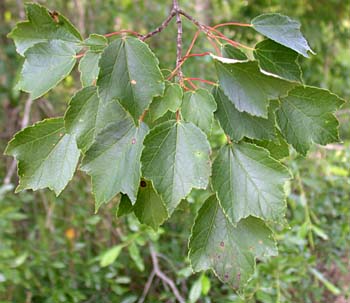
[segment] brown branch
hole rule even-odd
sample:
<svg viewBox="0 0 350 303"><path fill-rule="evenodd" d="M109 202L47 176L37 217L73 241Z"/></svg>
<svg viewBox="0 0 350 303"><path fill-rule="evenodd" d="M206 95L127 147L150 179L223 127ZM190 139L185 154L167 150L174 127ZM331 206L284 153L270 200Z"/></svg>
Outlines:
<svg viewBox="0 0 350 303"><path fill-rule="evenodd" d="M177 13L173 6L172 8L169 15L168 16L159 27L158 27L154 30L145 35L144 35L139 38L143 41L159 33L165 29L169 24L172 19L174 18Z"/></svg>
<svg viewBox="0 0 350 303"><path fill-rule="evenodd" d="M28 96L28 97L25 104L23 117L21 123L21 129L25 128L28 125L29 121L30 113L32 104L32 100L30 96ZM15 159L14 158L10 166L4 179L4 180L3 184L6 185L10 184L12 178L15 172L16 168L16 164L17 164Z"/></svg>
<svg viewBox="0 0 350 303"><path fill-rule="evenodd" d="M180 65L182 58L182 37L183 33L182 26L181 16L179 13L179 5L178 0L173 0L173 8L176 12L177 33L177 51L176 64L176 68L178 68L177 73L177 74L179 78L179 82L182 83L183 79L183 75L182 70Z"/></svg>
<svg viewBox="0 0 350 303"><path fill-rule="evenodd" d="M143 303L145 300L152 284L153 280L155 276L155 272L153 269L151 273L149 276L144 288L142 295L138 301L138 303Z"/></svg>
<svg viewBox="0 0 350 303"><path fill-rule="evenodd" d="M166 284L170 287L177 300L181 303L185 303L185 299L180 295L179 291L176 286L173 280L171 280L168 276L163 273L159 267L158 259L157 254L152 244L150 244L150 252L152 260L153 268L153 270L156 276L159 278Z"/></svg>
<svg viewBox="0 0 350 303"><path fill-rule="evenodd" d="M194 24L201 30L208 34L209 32L205 25L200 22L186 12L181 9L180 10L179 8L178 13L184 16L185 17Z"/></svg>

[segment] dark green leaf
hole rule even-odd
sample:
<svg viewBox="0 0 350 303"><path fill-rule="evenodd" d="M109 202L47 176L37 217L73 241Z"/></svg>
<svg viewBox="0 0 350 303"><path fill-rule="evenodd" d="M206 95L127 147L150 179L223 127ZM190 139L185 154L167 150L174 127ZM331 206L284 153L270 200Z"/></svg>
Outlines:
<svg viewBox="0 0 350 303"><path fill-rule="evenodd" d="M136 38L128 37L123 37L112 42L103 52L100 61L100 70L97 82L101 98L108 100L116 98L121 104L131 115L136 123L144 110L148 108L153 98L162 95L164 90L164 80L158 65L158 60L145 43Z"/></svg>
<svg viewBox="0 0 350 303"><path fill-rule="evenodd" d="M137 128L130 117L126 117L124 120L110 124L104 129L99 134L83 159L81 169L86 172L91 176L94 195L95 195L96 209L113 198L117 193L121 192L128 195L131 201L135 203L140 180L140 159L143 146L143 140L148 131L148 127L143 123Z"/></svg>
<svg viewBox="0 0 350 303"><path fill-rule="evenodd" d="M298 57L298 54L292 50L271 40L267 39L257 44L254 51L254 56L259 62L260 68L266 72L271 73L280 77L287 80L293 81L302 82L302 72L300 67L297 61Z"/></svg>
<svg viewBox="0 0 350 303"><path fill-rule="evenodd" d="M180 121L169 121L161 124L154 128L145 139L145 148L142 155L142 170L145 178L153 181L154 188L158 192L165 204L170 215L173 212L182 199L186 197L190 192L192 188L207 188L210 172L210 158L209 160L210 147L205 135L201 130L191 123Z"/></svg>
<svg viewBox="0 0 350 303"><path fill-rule="evenodd" d="M300 153L305 155L313 142L323 145L339 140L338 129L338 122L333 113L345 102L327 90L311 87L307 87L299 86L290 91L287 97L281 99L281 106L276 112L277 120L282 133L290 144Z"/></svg>
<svg viewBox="0 0 350 303"><path fill-rule="evenodd" d="M67 184L72 178L78 162L80 153L76 145L74 136L65 133L63 118L46 119L17 133L7 146L5 153L13 156L19 161L18 166L18 172L20 179L16 192L26 189L38 190L47 187L55 191L56 195L60 194Z"/></svg>
<svg viewBox="0 0 350 303"><path fill-rule="evenodd" d="M236 144L225 145L219 152L214 162L212 176L213 187L217 194L224 211L230 219L232 223L236 224L243 218L250 216L258 217L267 220L277 222L281 222L284 216L286 206L284 188L285 181L290 178L288 170L278 161L270 157L268 151L255 145L243 142Z"/></svg>
<svg viewBox="0 0 350 303"><path fill-rule="evenodd" d="M268 150L269 151L271 156L276 159L282 159L289 156L289 146L287 142L285 140L280 132L281 131L277 131L277 137L276 139L272 141L262 140L253 140L247 141L253 143L258 146L262 147Z"/></svg>
<svg viewBox="0 0 350 303"><path fill-rule="evenodd" d="M224 131L233 141L240 141L244 137L260 139L266 139L270 140L275 138L276 134L275 123L275 116L274 111L270 106L268 120L260 117L252 116L244 112L239 112L232 103L222 91L219 87L214 90L214 95L218 107L215 115Z"/></svg>
<svg viewBox="0 0 350 303"><path fill-rule="evenodd" d="M151 227L156 231L161 224L168 218L168 214L164 203L161 198L156 192L153 187L151 181L141 180L140 186L136 202L134 206L134 213L141 223L145 224Z"/></svg>
<svg viewBox="0 0 350 303"><path fill-rule="evenodd" d="M119 203L118 206L117 213L117 217L121 217L130 213L133 211L133 205L129 197L125 194L121 194L121 198Z"/></svg>
<svg viewBox="0 0 350 303"><path fill-rule="evenodd" d="M268 14L263 14L253 19L252 22L253 28L258 32L276 42L287 47L292 49L305 57L308 57L308 51L313 52L309 46L306 40L303 36L300 30L300 22L293 20L286 16L279 14L270 13Z"/></svg>
<svg viewBox="0 0 350 303"><path fill-rule="evenodd" d="M260 70L257 61L227 63L232 61L231 60L218 57L214 57L217 72L219 80L220 86L229 99L235 106L237 110L241 112L244 111L252 115L267 118L268 114L268 108L269 100L277 98L286 94L295 84L273 77L263 74Z"/></svg>
<svg viewBox="0 0 350 303"><path fill-rule="evenodd" d="M243 52L239 49L229 44L224 44L221 49L223 57L227 58L234 59L242 61L248 60L248 59L244 52Z"/></svg>
<svg viewBox="0 0 350 303"><path fill-rule="evenodd" d="M253 217L249 217L240 221L235 228L231 223L221 209L215 195L209 198L203 205L199 211L192 230L189 245L189 256L193 270L198 271L212 269L221 281L227 283L232 287L237 289L243 287L254 272L255 266L255 259L267 256L273 256L277 254L277 249L273 239L271 230L266 226L262 220Z"/></svg>

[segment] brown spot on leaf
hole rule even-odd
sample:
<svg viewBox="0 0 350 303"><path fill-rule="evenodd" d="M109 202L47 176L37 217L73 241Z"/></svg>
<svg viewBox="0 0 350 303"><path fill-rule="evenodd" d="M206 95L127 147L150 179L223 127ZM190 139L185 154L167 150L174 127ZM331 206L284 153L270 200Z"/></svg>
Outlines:
<svg viewBox="0 0 350 303"><path fill-rule="evenodd" d="M51 16L55 23L59 23L59 17L58 19L59 15L57 11L51 11L53 12L49 12L50 16Z"/></svg>
<svg viewBox="0 0 350 303"><path fill-rule="evenodd" d="M224 247L225 245L224 241L221 241L220 243L220 247Z"/></svg>
<svg viewBox="0 0 350 303"><path fill-rule="evenodd" d="M147 184L143 179L140 183L140 186L144 188L148 185Z"/></svg>
<svg viewBox="0 0 350 303"><path fill-rule="evenodd" d="M227 273L224 274L224 279L227 280L229 279L229 274Z"/></svg>

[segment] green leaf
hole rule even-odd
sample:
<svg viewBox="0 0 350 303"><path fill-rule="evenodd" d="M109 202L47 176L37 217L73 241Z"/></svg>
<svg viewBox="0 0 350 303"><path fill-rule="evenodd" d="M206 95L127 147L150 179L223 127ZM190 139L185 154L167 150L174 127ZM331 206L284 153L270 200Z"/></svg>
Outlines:
<svg viewBox="0 0 350 303"><path fill-rule="evenodd" d="M259 116L265 118L268 116L268 110L269 100L273 99L286 94L288 90L292 88L295 84L273 77L263 74L260 70L257 61L226 63L227 62L232 62L232 60L218 57L214 57L217 72L219 80L220 86L229 99L235 106L237 110L241 112L243 111L255 116Z"/></svg>
<svg viewBox="0 0 350 303"><path fill-rule="evenodd" d="M107 103L100 99L97 93L97 87L91 86L83 89L76 93L72 98L70 102L64 118L65 120L65 125L67 132L76 136L78 146L84 153L90 147L99 132L108 124L113 122L120 121L126 118L126 114L117 101L113 100Z"/></svg>
<svg viewBox="0 0 350 303"><path fill-rule="evenodd" d="M185 93L181 108L181 112L182 116L185 121L191 122L197 126L201 129L206 133L209 134L211 130L214 117L213 114L217 107L216 103L212 95L206 90L202 89L198 89L195 91L187 92Z"/></svg>
<svg viewBox="0 0 350 303"><path fill-rule="evenodd" d="M156 231L161 224L168 218L168 214L163 201L154 189L150 181L142 180L140 186L136 202L134 206L134 213L141 223L145 224L151 227Z"/></svg>
<svg viewBox="0 0 350 303"><path fill-rule="evenodd" d="M182 102L183 94L182 88L178 84L172 83L167 81L165 87L164 96L160 97L156 97L152 102L149 109L149 114L151 118L151 121L155 121L161 117L163 117L168 111L175 112L180 106Z"/></svg>
<svg viewBox="0 0 350 303"><path fill-rule="evenodd" d="M131 201L127 195L123 194L121 194L120 203L119 201L117 212L117 217L121 217L130 213L133 211L133 205Z"/></svg>
<svg viewBox="0 0 350 303"><path fill-rule="evenodd" d="M23 65L18 85L18 88L31 94L31 98L35 99L43 95L58 84L62 80L69 75L75 64L76 63L75 52L71 45L59 40L53 40L51 41L37 44L28 49L25 53L26 60Z"/></svg>
<svg viewBox="0 0 350 303"><path fill-rule="evenodd" d="M288 142L300 153L305 155L313 142L323 145L339 140L338 129L338 122L333 113L342 105L344 101L327 90L311 87L307 87L299 86L290 91L287 97L281 99L281 105L276 114L278 123L282 133Z"/></svg>
<svg viewBox="0 0 350 303"><path fill-rule="evenodd" d="M16 192L26 189L38 190L47 187L55 191L56 195L60 194L67 184L72 178L78 162L80 153L76 145L74 136L65 133L63 118L46 119L17 133L9 143L5 151L5 154L13 156L18 160L18 174L20 178Z"/></svg>
<svg viewBox="0 0 350 303"><path fill-rule="evenodd" d="M289 146L280 132L281 131L277 131L277 137L276 139L272 141L262 140L253 140L247 141L264 148L268 150L269 151L271 156L276 159L281 159L289 156Z"/></svg>
<svg viewBox="0 0 350 303"><path fill-rule="evenodd" d="M189 303L194 303L198 302L199 299L201 295L202 291L202 278L200 277L193 283L189 292Z"/></svg>
<svg viewBox="0 0 350 303"><path fill-rule="evenodd" d="M95 34L90 34L89 37L82 42L82 46L83 45L90 48L88 49L93 52L102 52L107 45L108 45L108 41L107 38L101 35Z"/></svg>
<svg viewBox="0 0 350 303"><path fill-rule="evenodd" d="M253 217L249 217L240 221L236 227L233 226L220 208L218 201L214 195L207 199L199 211L192 229L189 245L189 256L193 270L198 271L212 269L219 279L234 288L242 288L253 274L255 267L255 257L260 259L266 256L273 256L277 254L277 249L273 239L271 230L266 226L262 220Z"/></svg>
<svg viewBox="0 0 350 303"><path fill-rule="evenodd" d="M186 197L190 192L192 188L207 188L210 172L210 161L209 157L210 151L210 147L205 135L201 130L191 123L180 121L169 121L156 126L145 139L145 148L142 155L142 169L144 177L152 181L155 189L161 197L165 204L169 214L173 212L182 199Z"/></svg>
<svg viewBox="0 0 350 303"><path fill-rule="evenodd" d="M280 77L287 80L293 81L302 82L302 72L300 67L297 61L298 57L298 53L290 49L271 40L267 39L257 44L254 51L254 56L259 62L260 68L266 72L271 73Z"/></svg>
<svg viewBox="0 0 350 303"><path fill-rule="evenodd" d="M122 245L117 245L113 247L105 252L100 258L100 265L101 267L105 267L110 265L115 262L118 257L120 254L124 246Z"/></svg>
<svg viewBox="0 0 350 303"><path fill-rule="evenodd" d="M47 42L54 39L71 44L71 47L78 51L80 48L79 44L82 38L77 29L62 15L56 12L51 12L41 5L34 3L27 3L25 5L28 21L19 22L13 30L9 33L8 37L14 40L18 53L23 55L27 49L40 42Z"/></svg>
<svg viewBox="0 0 350 303"><path fill-rule="evenodd" d="M268 152L264 149L245 142L227 145L221 148L213 164L212 181L214 190L217 192L218 198L223 209L233 224L237 223L243 218L250 216L258 217L268 221L281 222L284 216L286 206L284 188L285 181L289 179L290 175L287 169L278 161L270 157Z"/></svg>
<svg viewBox="0 0 350 303"><path fill-rule="evenodd" d="M245 54L244 52L243 52L239 49L229 44L224 44L221 49L221 50L223 57L227 58L234 59L242 61L248 60L248 58Z"/></svg>
<svg viewBox="0 0 350 303"><path fill-rule="evenodd" d="M96 82L99 72L99 61L101 57L101 53L89 51L87 51L84 56L79 63L78 69L80 73L80 79L83 87L89 86L94 84Z"/></svg>
<svg viewBox="0 0 350 303"><path fill-rule="evenodd" d="M215 88L213 92L218 107L215 115L224 131L233 141L240 141L244 137L269 140L274 139L276 135L275 122L275 116L274 111L270 105L268 120L260 117L252 116L244 112L239 112L223 92L220 88Z"/></svg>
<svg viewBox="0 0 350 303"><path fill-rule="evenodd" d="M252 23L254 29L261 34L280 44L292 49L305 57L309 57L307 52L309 51L314 54L300 30L301 24L297 21L293 20L286 16L279 14L270 13L268 14L263 14L253 19L251 23Z"/></svg>
<svg viewBox="0 0 350 303"><path fill-rule="evenodd" d="M130 117L126 117L124 120L110 124L104 129L98 135L83 159L81 169L86 172L91 176L96 205L96 210L104 203L106 203L114 197L117 193L121 192L128 195L131 201L135 203L140 180L140 158L143 146L143 140L148 131L148 127L143 123L137 128Z"/></svg>
<svg viewBox="0 0 350 303"><path fill-rule="evenodd" d="M140 271L144 271L145 268L143 260L141 256L140 251L138 247L135 243L136 242L132 242L128 247L129 254L130 256L134 262L136 266Z"/></svg>
<svg viewBox="0 0 350 303"><path fill-rule="evenodd" d="M136 123L144 110L148 108L153 98L162 95L164 90L164 80L158 65L158 60L145 43L136 38L130 37L123 37L112 42L103 52L100 61L100 70L97 82L101 98L108 100L116 98L121 104L131 115Z"/></svg>

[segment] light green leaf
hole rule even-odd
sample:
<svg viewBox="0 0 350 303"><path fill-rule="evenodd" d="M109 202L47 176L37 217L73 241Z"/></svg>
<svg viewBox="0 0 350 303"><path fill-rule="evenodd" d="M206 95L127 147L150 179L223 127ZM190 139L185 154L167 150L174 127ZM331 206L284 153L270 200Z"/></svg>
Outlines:
<svg viewBox="0 0 350 303"><path fill-rule="evenodd" d="M209 278L204 274L203 273L201 278L202 290L202 294L206 296L209 292L211 287L211 282Z"/></svg>
<svg viewBox="0 0 350 303"><path fill-rule="evenodd" d="M99 62L101 55L101 53L89 51L87 51L84 56L79 63L78 69L80 73L80 79L83 87L89 86L94 84L96 82L99 72Z"/></svg>
<svg viewBox="0 0 350 303"><path fill-rule="evenodd" d="M307 87L299 86L290 91L287 97L281 99L281 105L276 114L278 123L282 133L288 142L300 153L305 155L313 142L323 145L339 140L338 129L338 122L333 113L342 105L344 101L335 95L326 90L312 87Z"/></svg>
<svg viewBox="0 0 350 303"><path fill-rule="evenodd" d="M53 40L51 41L37 44L28 49L25 53L26 60L23 65L18 85L18 88L31 94L31 98L35 99L43 95L58 84L62 80L69 75L76 62L75 51L70 44L68 44L59 40Z"/></svg>
<svg viewBox="0 0 350 303"><path fill-rule="evenodd" d="M181 108L181 113L185 121L191 122L197 126L201 129L206 133L209 134L211 130L214 116L213 114L217 107L216 103L212 95L206 90L202 89L198 89L198 90L185 93Z"/></svg>
<svg viewBox="0 0 350 303"><path fill-rule="evenodd" d="M77 29L62 15L56 12L50 12L44 7L35 3L27 3L25 5L28 21L19 22L13 30L9 33L8 37L14 40L18 53L23 55L27 49L36 44L42 42L47 42L54 39L59 40L68 44L77 51L80 49L79 44L82 38Z"/></svg>
<svg viewBox="0 0 350 303"><path fill-rule="evenodd" d="M106 128L101 131L88 151L83 159L81 169L89 174L92 179L92 184L96 205L96 210L104 203L106 203L114 197L117 193L121 192L128 195L131 201L135 203L140 180L140 159L143 146L143 140L148 131L148 127L142 123L137 129L129 116L122 121L109 124Z"/></svg>
<svg viewBox="0 0 350 303"><path fill-rule="evenodd" d="M262 220L253 217L249 217L240 221L236 227L233 226L220 208L219 203L215 196L211 196L203 205L199 211L192 229L189 245L189 256L193 270L198 271L212 269L221 281L227 283L232 287L237 289L243 287L254 272L256 258L260 259L266 256L273 256L277 254L277 249L273 239L271 230L266 226Z"/></svg>
<svg viewBox="0 0 350 303"><path fill-rule="evenodd" d="M18 173L20 180L16 192L26 189L38 190L47 187L55 191L56 195L60 194L67 184L72 178L78 162L80 153L76 145L74 136L65 133L63 118L46 119L17 133L9 143L5 151L5 154L13 156L19 161L18 166Z"/></svg>
<svg viewBox="0 0 350 303"><path fill-rule="evenodd" d="M72 98L70 102L64 118L65 120L65 125L67 132L76 136L78 146L84 153L90 147L99 132L109 123L120 121L126 118L126 114L124 110L117 101L113 100L106 103L100 99L97 93L97 87L91 86L83 89L76 93Z"/></svg>
<svg viewBox="0 0 350 303"><path fill-rule="evenodd" d="M254 29L261 34L280 44L292 49L305 57L309 57L307 52L309 51L314 54L300 30L301 24L297 21L293 20L286 16L280 14L271 13L267 14L263 14L253 19L251 23L252 23Z"/></svg>
<svg viewBox="0 0 350 303"><path fill-rule="evenodd" d="M252 116L244 112L239 112L220 88L215 88L213 92L218 107L215 115L224 131L233 141L240 141L244 137L260 139L266 139L270 140L275 138L276 134L275 123L275 116L274 111L270 106L268 120L260 117Z"/></svg>
<svg viewBox="0 0 350 303"><path fill-rule="evenodd" d="M144 177L152 181L155 189L161 197L165 204L169 214L173 212L182 199L186 197L190 192L192 188L207 188L210 172L210 161L209 157L210 151L210 147L205 135L201 130L191 123L180 121L178 122L170 120L159 125L153 128L145 140L145 148L142 154L142 169Z"/></svg>
<svg viewBox="0 0 350 303"><path fill-rule="evenodd" d="M302 82L302 72L300 67L297 61L298 57L298 53L290 49L271 40L267 39L257 44L254 51L254 56L259 62L260 68L266 72L271 73L284 79L292 81Z"/></svg>
<svg viewBox="0 0 350 303"><path fill-rule="evenodd" d="M131 115L136 123L144 110L148 108L153 98L162 95L164 90L164 80L158 65L158 60L145 43L136 38L130 37L123 37L112 42L103 52L100 61L100 70L97 82L101 98L108 100L116 98L121 104Z"/></svg>
<svg viewBox="0 0 350 303"><path fill-rule="evenodd" d="M219 57L215 57L215 64L219 80L220 86L223 91L239 112L243 111L252 115L267 118L268 114L268 108L269 100L277 98L286 94L295 84L273 77L263 74L260 70L257 61L227 63L230 59L223 60Z"/></svg>
<svg viewBox="0 0 350 303"><path fill-rule="evenodd" d="M196 303L199 299L201 295L202 291L202 280L200 276L194 283L193 283L189 292L189 303Z"/></svg>
<svg viewBox="0 0 350 303"><path fill-rule="evenodd" d="M248 59L244 52L243 52L239 49L229 44L224 44L221 49L221 50L223 57L237 60L244 61Z"/></svg>
<svg viewBox="0 0 350 303"><path fill-rule="evenodd" d="M132 242L128 247L129 254L131 258L134 262L136 266L141 272L144 271L145 268L143 260L141 256L140 251L138 247L135 243L136 242Z"/></svg>
<svg viewBox="0 0 350 303"><path fill-rule="evenodd" d="M141 223L145 224L151 227L156 231L161 224L168 218L168 214L164 203L160 197L156 192L153 187L151 181L141 180L140 186L136 202L134 206L134 213Z"/></svg>
<svg viewBox="0 0 350 303"><path fill-rule="evenodd" d="M238 144L232 144L222 147L214 162L212 176L213 187L217 194L221 205L224 211L233 224L237 223L243 218L250 216L258 217L268 221L279 222L283 219L286 207L284 188L284 184L290 177L288 170L278 161L270 157L268 151L249 143L242 142Z"/></svg>
<svg viewBox="0 0 350 303"><path fill-rule="evenodd" d="M110 265L115 262L118 257L120 254L124 246L122 245L117 245L105 252L100 258L100 265L101 267L105 267Z"/></svg>
<svg viewBox="0 0 350 303"><path fill-rule="evenodd" d="M175 112L180 106L182 102L183 94L182 88L178 84L167 82L165 87L164 96L160 97L156 97L152 102L149 109L149 114L152 121L154 121L165 115L168 111Z"/></svg>
<svg viewBox="0 0 350 303"><path fill-rule="evenodd" d="M101 35L95 34L90 34L89 37L82 42L82 46L83 45L90 48L88 49L93 52L102 52L107 45L108 45L108 41L107 38Z"/></svg>

